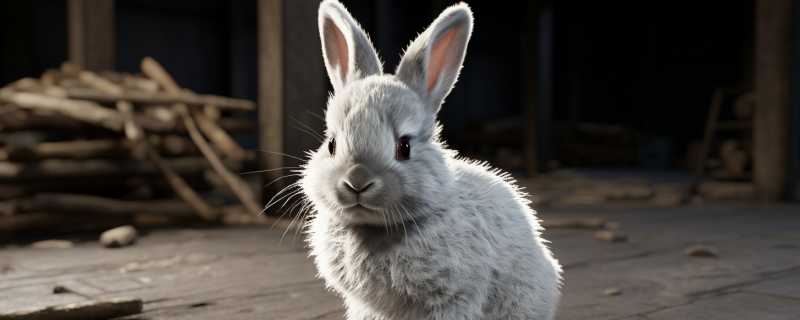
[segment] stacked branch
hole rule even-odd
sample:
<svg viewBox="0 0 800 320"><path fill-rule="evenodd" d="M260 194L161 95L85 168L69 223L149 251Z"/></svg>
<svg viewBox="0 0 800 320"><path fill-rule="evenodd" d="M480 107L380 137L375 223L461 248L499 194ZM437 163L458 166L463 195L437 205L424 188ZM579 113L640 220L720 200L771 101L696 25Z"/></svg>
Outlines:
<svg viewBox="0 0 800 320"><path fill-rule="evenodd" d="M0 229L6 233L72 229L123 222L141 223L187 221L218 222L228 220L242 221L241 216L231 219L230 215L257 217L262 209L252 185L239 173L253 163L256 157L238 144L231 134L255 134L255 124L243 114L256 108L254 103L247 100L197 93L180 87L160 64L151 58L144 58L141 75L110 72L93 73L66 63L58 69L46 71L40 78L24 78L0 89Z"/></svg>

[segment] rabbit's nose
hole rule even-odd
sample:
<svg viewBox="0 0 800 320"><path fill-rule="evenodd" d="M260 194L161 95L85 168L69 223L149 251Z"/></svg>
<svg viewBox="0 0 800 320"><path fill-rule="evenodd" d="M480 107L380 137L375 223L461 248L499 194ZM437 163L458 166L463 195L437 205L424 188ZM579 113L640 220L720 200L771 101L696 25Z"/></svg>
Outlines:
<svg viewBox="0 0 800 320"><path fill-rule="evenodd" d="M375 183L372 173L363 165L358 164L351 167L346 173L340 182L343 189L355 194L359 194L364 192L371 188Z"/></svg>
<svg viewBox="0 0 800 320"><path fill-rule="evenodd" d="M366 191L375 183L371 182L370 182L366 185L362 186L358 185L355 185L346 180L342 183L344 183L344 185L350 192L358 194Z"/></svg>

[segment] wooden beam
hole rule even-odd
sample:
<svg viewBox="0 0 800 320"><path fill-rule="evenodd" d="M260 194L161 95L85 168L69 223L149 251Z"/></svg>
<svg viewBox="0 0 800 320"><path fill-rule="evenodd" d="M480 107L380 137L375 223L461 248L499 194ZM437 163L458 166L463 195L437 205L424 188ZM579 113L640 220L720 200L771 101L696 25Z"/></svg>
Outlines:
<svg viewBox="0 0 800 320"><path fill-rule="evenodd" d="M68 48L69 60L74 63L88 70L112 70L115 63L115 25L114 0L67 0Z"/></svg>
<svg viewBox="0 0 800 320"><path fill-rule="evenodd" d="M755 90L757 100L754 121L754 179L758 194L764 201L773 201L781 199L784 195L787 181L788 168L788 140L790 76L792 0L756 0L756 9Z"/></svg>
<svg viewBox="0 0 800 320"><path fill-rule="evenodd" d="M283 176L283 170L272 170L284 167L283 156L279 155L283 152L283 68L284 61L283 52L283 0L258 0L258 88L259 95L258 100L259 146L261 151L260 164L262 169L269 170L265 172L262 185L267 184ZM263 191L270 193L269 189ZM265 196L261 199L269 199Z"/></svg>

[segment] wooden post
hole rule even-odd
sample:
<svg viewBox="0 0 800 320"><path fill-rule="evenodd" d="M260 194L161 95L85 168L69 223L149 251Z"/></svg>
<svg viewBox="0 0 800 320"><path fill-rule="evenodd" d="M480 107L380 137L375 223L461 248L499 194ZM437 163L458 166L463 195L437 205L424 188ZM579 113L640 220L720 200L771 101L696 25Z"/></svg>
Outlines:
<svg viewBox="0 0 800 320"><path fill-rule="evenodd" d="M754 179L758 194L763 200L772 201L781 199L784 195L787 180L789 107L791 35L792 0L756 0L756 14L755 85L757 101L754 120Z"/></svg>
<svg viewBox="0 0 800 320"><path fill-rule="evenodd" d="M68 47L69 61L90 70L110 70L114 68L115 60L115 25L114 0L67 0Z"/></svg>
<svg viewBox="0 0 800 320"><path fill-rule="evenodd" d="M280 154L283 150L283 21L283 0L258 0L258 83L259 94L258 101L259 143L262 169L269 170L265 172L262 186L271 183L283 175L283 170L273 170L284 167L283 158ZM266 195L261 199L269 199ZM263 190L269 193L271 190Z"/></svg>
<svg viewBox="0 0 800 320"><path fill-rule="evenodd" d="M282 178L287 172L283 167L296 167L300 164L306 150L318 147L320 142L310 134L303 132L306 128L321 133L324 125L319 118L324 112L324 106L328 91L327 78L322 60L320 44L317 28L317 8L320 1L310 0L291 1L291 5L284 0L258 0L258 35L259 109L259 144L262 156L262 169L266 170L264 177L264 184L280 179L264 191L273 194L292 180Z"/></svg>

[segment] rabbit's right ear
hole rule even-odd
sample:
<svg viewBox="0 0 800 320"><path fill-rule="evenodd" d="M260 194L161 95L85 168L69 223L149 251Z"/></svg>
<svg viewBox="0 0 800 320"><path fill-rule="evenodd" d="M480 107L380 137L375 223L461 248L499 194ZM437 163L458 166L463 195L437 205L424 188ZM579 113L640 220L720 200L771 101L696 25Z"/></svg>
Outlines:
<svg viewBox="0 0 800 320"><path fill-rule="evenodd" d="M379 58L367 35L342 4L334 0L326 0L320 4L318 16L319 31L322 44L323 55L328 75L335 91L341 90L346 84L370 75L382 74L382 66Z"/></svg>

